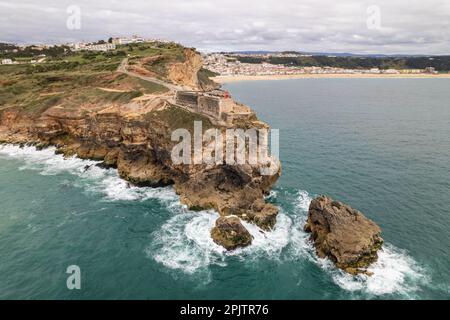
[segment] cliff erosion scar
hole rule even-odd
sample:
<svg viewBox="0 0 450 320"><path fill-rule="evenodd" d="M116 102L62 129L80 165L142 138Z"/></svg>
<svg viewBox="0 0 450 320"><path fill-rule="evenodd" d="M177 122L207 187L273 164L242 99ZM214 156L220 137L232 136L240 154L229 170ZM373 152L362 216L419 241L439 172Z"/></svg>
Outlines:
<svg viewBox="0 0 450 320"><path fill-rule="evenodd" d="M211 80L209 72L202 68L202 58L196 51L173 44L144 44L137 48L124 47L113 53L97 53L94 59L87 53L75 53L67 59L76 59L77 63L55 61L39 67L10 66L0 76L0 143L32 144L39 148L55 145L59 154L103 161L106 166L116 167L121 177L138 186L160 186L173 185L182 202L192 210L216 209L222 217L235 216L231 219L218 221L212 235L215 242L229 249L249 245L251 241L247 231L240 223L239 218L254 223L264 230L270 230L275 224L278 211L274 205L265 202L264 198L281 174L281 166L274 175L261 175L259 165L231 165L183 164L175 165L171 159L171 151L176 143L170 140L174 129L183 128L193 132L194 121L201 121L203 129L215 128L221 131L231 128L268 128L267 124L260 122L250 108L234 101ZM236 236L237 231L245 237Z"/></svg>

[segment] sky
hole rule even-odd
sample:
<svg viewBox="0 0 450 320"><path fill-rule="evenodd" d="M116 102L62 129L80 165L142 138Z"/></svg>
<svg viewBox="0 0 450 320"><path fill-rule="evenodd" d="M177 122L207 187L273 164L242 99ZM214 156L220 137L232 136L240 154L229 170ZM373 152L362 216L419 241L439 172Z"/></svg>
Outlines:
<svg viewBox="0 0 450 320"><path fill-rule="evenodd" d="M129 36L135 34L148 38L163 38L176 41L203 51L267 50L271 51L290 50L309 52L346 52L370 54L450 54L450 0L249 0L109 0L42 0L38 1L20 0L0 1L0 42L25 43L58 43L101 40L114 36Z"/></svg>

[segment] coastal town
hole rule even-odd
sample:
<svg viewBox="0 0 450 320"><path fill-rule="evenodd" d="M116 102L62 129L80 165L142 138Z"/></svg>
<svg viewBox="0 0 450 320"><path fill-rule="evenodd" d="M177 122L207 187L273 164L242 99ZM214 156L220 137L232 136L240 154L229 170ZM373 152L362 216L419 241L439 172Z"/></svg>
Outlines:
<svg viewBox="0 0 450 320"><path fill-rule="evenodd" d="M430 76L435 75L450 74L450 71L442 71L430 65L425 65L421 68L413 68L405 66L394 67L378 66L365 67L361 66L348 67L335 65L335 60L342 57L322 55L315 56L298 52L243 53L202 53L204 68L215 73L220 76L230 77L235 76L291 76L314 75L406 75L423 75ZM35 45L16 45L2 44L8 46L0 50L0 65L25 64L37 64L46 63L48 59L44 52L51 50L57 50L65 52L94 52L103 53L111 51L115 51L124 46L149 43L176 44L176 42L159 38L147 38L136 35L126 37L111 37L106 40L101 40L93 42L71 42L58 45L39 44ZM374 57L346 57L347 60L378 59ZM313 63L319 58L324 58L330 61L329 65L321 63ZM30 57L23 57L25 52L30 52ZM430 62L435 58L430 57ZM388 59L395 59L395 56ZM309 61L303 64L302 61Z"/></svg>
<svg viewBox="0 0 450 320"><path fill-rule="evenodd" d="M290 53L285 54L281 53L267 54L237 54L213 53L204 55L205 67L210 70L217 73L222 76L269 76L286 75L325 74L385 74L389 75L412 74L427 74L432 75L438 73L434 67L427 67L423 69L397 69L389 68L385 69L377 68L358 69L354 68L345 68L326 66L292 66L281 64L273 64L265 62L259 63L248 63L242 62L238 59L242 57L249 58L269 58L273 57L280 58L294 58L299 56L304 57L309 56Z"/></svg>
<svg viewBox="0 0 450 320"><path fill-rule="evenodd" d="M111 37L107 40L101 40L93 42L88 42L84 41L78 42L70 42L58 45L42 44L24 45L26 44L10 45L6 48L0 51L0 54L4 55L21 56L21 53L27 52L38 53L40 54L35 54L30 57L10 58L4 58L0 59L0 65L25 64L34 64L45 63L47 59L46 54L38 52L44 52L53 49L61 49L65 52L70 51L74 52L81 51L103 52L114 51L120 46L147 43L161 43L165 44L176 43L169 40L158 38L146 38L136 35L128 37Z"/></svg>

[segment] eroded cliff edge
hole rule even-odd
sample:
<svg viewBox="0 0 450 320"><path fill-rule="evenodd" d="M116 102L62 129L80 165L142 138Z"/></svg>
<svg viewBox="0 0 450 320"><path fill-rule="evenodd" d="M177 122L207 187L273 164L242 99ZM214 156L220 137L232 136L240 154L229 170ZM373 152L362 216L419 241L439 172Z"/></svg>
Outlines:
<svg viewBox="0 0 450 320"><path fill-rule="evenodd" d="M268 193L280 175L281 167L272 175L262 175L258 165L196 164L174 164L171 158L171 152L176 143L170 139L174 129L184 128L192 132L195 121L201 121L203 131L213 127L223 132L229 128L267 128L248 107L227 100L227 113L203 113L190 106L180 105L176 98L177 91L186 90L201 94L218 88L215 84L205 80L198 53L190 49L181 48L180 52L185 56L174 62L165 50L155 56L135 58L132 54L121 55L115 60L117 69L84 74L86 69L93 70L92 64L88 62L70 70L62 69L26 72L18 69L1 78L0 143L33 144L39 148L54 145L61 154L103 161L105 165L117 168L121 177L139 186L160 186L173 185L182 202L193 210L215 209L223 216L233 215L254 223L264 230L270 230L276 222L277 208L265 202L264 195ZM31 81L29 95L8 96L4 95L24 85ZM223 99L224 92L216 90L211 99ZM161 72L161 60L165 68Z"/></svg>

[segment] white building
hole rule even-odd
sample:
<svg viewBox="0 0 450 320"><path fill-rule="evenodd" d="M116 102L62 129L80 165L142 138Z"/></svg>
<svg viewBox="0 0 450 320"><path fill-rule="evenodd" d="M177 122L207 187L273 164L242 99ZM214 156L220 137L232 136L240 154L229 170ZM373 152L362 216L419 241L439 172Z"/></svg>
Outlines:
<svg viewBox="0 0 450 320"><path fill-rule="evenodd" d="M137 36L134 36L130 38L114 38L112 42L116 45L123 45L135 43L142 43L146 41L141 37Z"/></svg>
<svg viewBox="0 0 450 320"><path fill-rule="evenodd" d="M8 65L13 64L13 61L10 59L3 59L2 61L2 65Z"/></svg>
<svg viewBox="0 0 450 320"><path fill-rule="evenodd" d="M88 45L83 48L83 49L91 51L108 51L117 49L115 44L107 43L104 44Z"/></svg>

